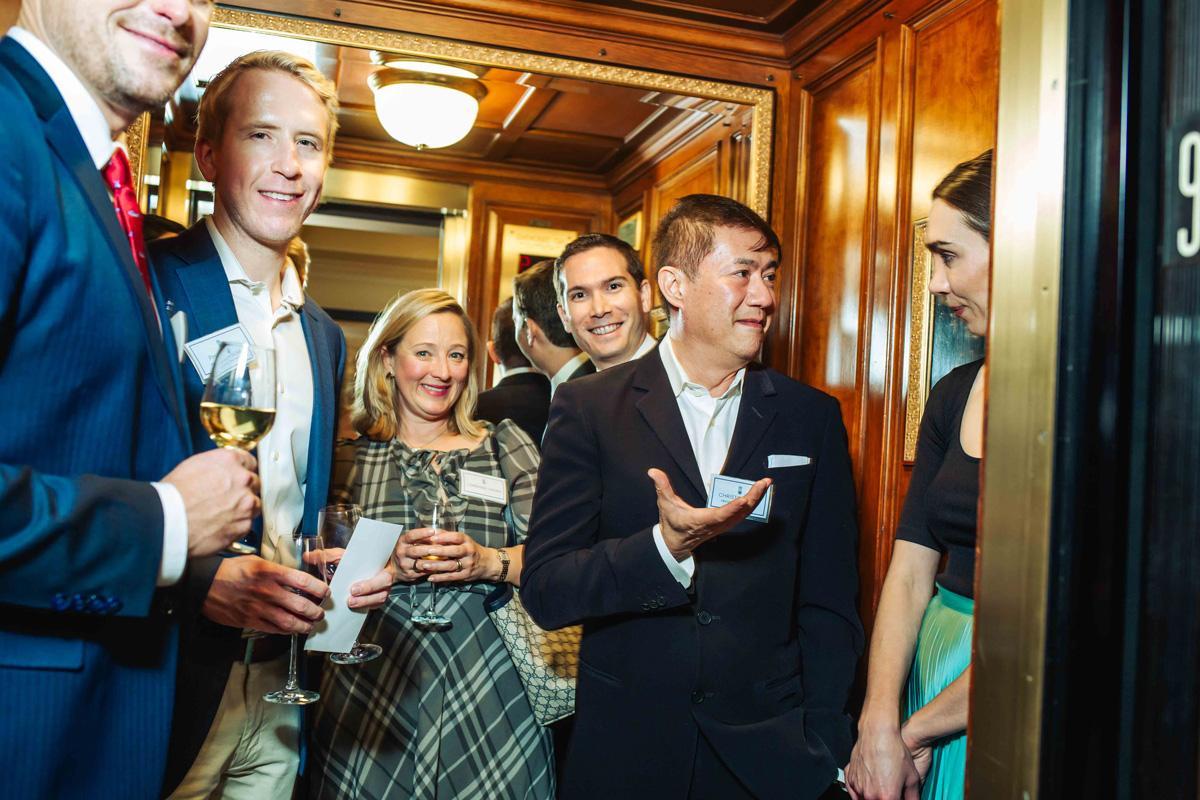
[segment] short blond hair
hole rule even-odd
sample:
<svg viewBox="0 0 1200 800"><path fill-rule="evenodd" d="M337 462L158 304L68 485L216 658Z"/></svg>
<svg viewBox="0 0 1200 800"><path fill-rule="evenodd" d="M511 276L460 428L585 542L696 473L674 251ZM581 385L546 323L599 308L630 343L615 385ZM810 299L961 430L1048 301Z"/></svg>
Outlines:
<svg viewBox="0 0 1200 800"><path fill-rule="evenodd" d="M197 114L197 138L213 144L220 142L230 111L231 91L240 76L251 70L272 70L291 75L309 87L320 99L327 111L329 120L325 145L326 162L332 158L334 140L338 127L338 103L336 86L307 59L285 51L259 50L244 55L231 62L211 79L201 97Z"/></svg>
<svg viewBox="0 0 1200 800"><path fill-rule="evenodd" d="M451 414L450 426L456 433L471 438L479 438L485 430L473 417L479 386L475 362L481 351L481 343L475 327L459 303L450 295L439 289L420 289L401 294L394 298L375 320L357 357L352 406L352 421L356 431L373 440L387 441L399 436L400 428L396 405L396 392L394 380L390 378L383 360L384 351L391 355L399 343L413 326L430 315L441 313L455 314L461 321L468 337L468 377L467 386L457 400Z"/></svg>

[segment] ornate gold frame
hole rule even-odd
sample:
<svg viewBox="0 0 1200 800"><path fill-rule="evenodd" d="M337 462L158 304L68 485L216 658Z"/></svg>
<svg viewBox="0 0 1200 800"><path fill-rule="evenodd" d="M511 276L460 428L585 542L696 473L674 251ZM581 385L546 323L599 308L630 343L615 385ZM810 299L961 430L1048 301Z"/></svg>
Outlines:
<svg viewBox="0 0 1200 800"><path fill-rule="evenodd" d="M410 34L218 7L213 12L211 25L246 31L262 31L338 45L385 51L558 76L569 77L703 97L748 105L753 107L748 205L765 217L769 207L774 104L773 90L530 53ZM149 119L144 116L129 129L140 128L137 151L130 135L130 153L135 172L134 179L139 181L144 164L145 134Z"/></svg>
<svg viewBox="0 0 1200 800"><path fill-rule="evenodd" d="M919 430L928 394L931 335L930 327L932 301L928 293L931 264L929 251L925 247L926 218L913 222L911 265L911 316L907 376L907 395L903 461L910 463L915 461Z"/></svg>

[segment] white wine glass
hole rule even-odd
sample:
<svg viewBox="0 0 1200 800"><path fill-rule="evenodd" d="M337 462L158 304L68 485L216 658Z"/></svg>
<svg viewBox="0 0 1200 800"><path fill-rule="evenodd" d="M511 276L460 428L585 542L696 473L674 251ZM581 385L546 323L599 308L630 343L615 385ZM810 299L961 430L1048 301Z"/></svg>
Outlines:
<svg viewBox="0 0 1200 800"><path fill-rule="evenodd" d="M302 688L298 681L299 634L291 634L290 641L288 674L284 687L263 695L263 700L269 703L291 705L308 705L320 699L320 693ZM327 569L325 561L324 544L320 536L309 536L298 534L293 539L298 568L323 582L327 581ZM313 603L320 604L320 598L308 597ZM299 594L304 594L298 590L292 590Z"/></svg>
<svg viewBox="0 0 1200 800"><path fill-rule="evenodd" d="M413 623L421 627L434 630L442 630L451 626L451 619L437 612L438 586L437 582L429 582L428 601L423 609L418 610L414 607L412 617ZM456 530L456 524L445 500L439 498L435 500L424 509L424 517L425 527L432 529L435 533ZM440 556L426 555L419 560L435 561L442 560Z"/></svg>
<svg viewBox="0 0 1200 800"><path fill-rule="evenodd" d="M276 411L274 350L242 342L223 342L219 344L200 404L200 420L214 443L221 447L249 451L269 432L274 422ZM243 541L230 543L227 549L236 554L253 554L257 550Z"/></svg>
<svg viewBox="0 0 1200 800"><path fill-rule="evenodd" d="M318 531L328 547L344 549L348 547L361 515L361 508L355 504L333 504L324 507L318 514ZM357 639L347 653L331 653L328 660L339 665L351 665L365 663L379 656L383 649L377 644L362 644ZM327 563L328 577L331 581L336 570L336 564Z"/></svg>

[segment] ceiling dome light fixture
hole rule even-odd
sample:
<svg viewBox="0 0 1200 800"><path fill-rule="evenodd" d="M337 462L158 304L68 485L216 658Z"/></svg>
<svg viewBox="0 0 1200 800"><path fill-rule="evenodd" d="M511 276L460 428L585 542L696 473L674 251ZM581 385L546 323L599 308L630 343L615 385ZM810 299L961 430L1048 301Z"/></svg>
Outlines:
<svg viewBox="0 0 1200 800"><path fill-rule="evenodd" d="M460 141L474 126L480 102L487 92L476 73L465 67L435 62L406 59L375 52L372 59L385 67L369 75L369 84L373 91L377 116L385 131L396 140L420 150L446 147Z"/></svg>

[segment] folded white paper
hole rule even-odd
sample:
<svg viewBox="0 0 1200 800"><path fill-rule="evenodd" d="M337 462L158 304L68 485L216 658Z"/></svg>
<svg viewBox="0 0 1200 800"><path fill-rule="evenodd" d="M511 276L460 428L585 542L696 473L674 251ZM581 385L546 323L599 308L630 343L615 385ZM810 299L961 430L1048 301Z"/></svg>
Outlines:
<svg viewBox="0 0 1200 800"><path fill-rule="evenodd" d="M349 590L353 583L373 576L386 565L404 528L399 525L363 518L358 521L350 543L337 566L330 588L330 594L322 605L325 615L308 637L305 646L306 651L342 653L351 649L365 621L367 610L348 608Z"/></svg>
<svg viewBox="0 0 1200 800"><path fill-rule="evenodd" d="M768 467L769 469L809 465L811 462L811 458L801 455L773 454L768 456Z"/></svg>

